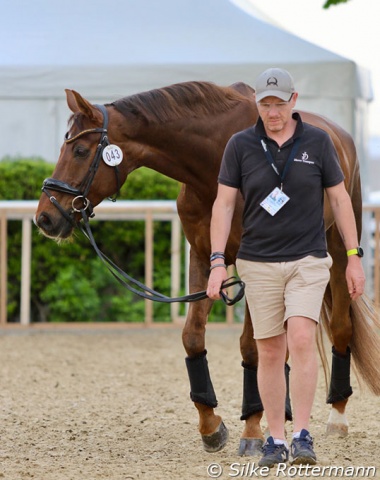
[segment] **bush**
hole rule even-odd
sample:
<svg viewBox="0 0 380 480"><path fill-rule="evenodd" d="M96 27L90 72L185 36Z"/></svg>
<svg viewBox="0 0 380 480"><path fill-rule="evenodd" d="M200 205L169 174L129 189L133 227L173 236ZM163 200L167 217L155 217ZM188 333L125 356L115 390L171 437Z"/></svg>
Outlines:
<svg viewBox="0 0 380 480"><path fill-rule="evenodd" d="M73 242L65 242L59 245L50 239L43 237L34 227L32 235L31 296L32 300L31 321L142 321L144 317L144 301L134 295L130 294L105 270L105 266L95 255L86 238L77 232ZM144 280L144 251L145 237L144 222L97 222L93 220L91 226L100 248L133 277ZM43 179L52 175L54 166L38 158L30 159L13 159L7 158L0 161L0 200L31 200L40 198ZM179 183L148 169L140 169L132 174L127 186L121 188L120 199L175 199L179 190ZM17 221L9 221L8 226L8 320L15 322L19 321L20 302L21 242L21 224ZM168 222L155 223L155 279L164 293L168 294L170 290L170 256L166 255L170 247L170 226ZM154 315L161 320L170 321L170 307L165 305L155 305Z"/></svg>

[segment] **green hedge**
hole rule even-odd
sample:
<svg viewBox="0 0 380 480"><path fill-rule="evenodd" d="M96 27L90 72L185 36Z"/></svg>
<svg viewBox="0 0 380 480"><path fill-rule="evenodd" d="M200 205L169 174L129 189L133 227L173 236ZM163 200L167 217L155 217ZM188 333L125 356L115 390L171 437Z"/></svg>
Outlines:
<svg viewBox="0 0 380 480"><path fill-rule="evenodd" d="M46 321L56 322L69 321L142 321L144 317L144 302L116 282L103 264L97 257L85 237L78 232L71 242L57 243L42 236L34 226L32 236L31 299L32 297L31 322ZM91 222L92 228L100 248L119 265L135 278L144 280L144 222L108 221L96 221L96 217ZM40 159L5 159L0 162L0 200L29 200L40 198L42 180L51 175L55 166ZM139 169L131 175L129 181L121 190L119 199L176 199L180 184L149 169ZM8 229L8 320L15 322L19 321L20 304L21 238L21 222L9 221ZM170 222L155 222L154 258L160 262L155 266L154 281L157 289L168 295L170 291L170 257L167 253L170 248ZM170 321L170 306L155 303L153 316L161 321Z"/></svg>
<svg viewBox="0 0 380 480"><path fill-rule="evenodd" d="M113 321L140 322L144 320L144 301L124 288L115 280L95 253L85 237L80 232L76 233L72 241L57 243L43 236L33 226L32 237L31 298L31 322ZM96 221L96 217L90 222L93 232L100 249L131 276L143 282L144 276L145 225L143 221ZM42 180L51 175L55 166L39 158L27 159L13 159L7 158L0 161L0 200L30 200L40 198ZM119 199L166 199L171 200L176 199L180 186L177 182L152 170L141 168L131 174L121 190ZM20 309L21 242L21 221L9 221L8 226L8 321L18 322ZM171 228L169 222L154 222L154 260L154 288L164 294L170 295L170 254ZM170 321L170 305L154 303L154 320L159 321ZM223 321L226 308L218 301L212 317L216 321Z"/></svg>

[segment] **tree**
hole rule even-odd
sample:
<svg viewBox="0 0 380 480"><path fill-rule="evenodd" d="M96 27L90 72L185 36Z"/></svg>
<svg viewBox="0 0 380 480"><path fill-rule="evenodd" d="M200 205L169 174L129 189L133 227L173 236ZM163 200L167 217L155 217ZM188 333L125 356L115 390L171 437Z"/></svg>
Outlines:
<svg viewBox="0 0 380 480"><path fill-rule="evenodd" d="M323 6L323 8L327 9L328 8L333 5L337 5L341 3L346 3L350 0L327 0Z"/></svg>

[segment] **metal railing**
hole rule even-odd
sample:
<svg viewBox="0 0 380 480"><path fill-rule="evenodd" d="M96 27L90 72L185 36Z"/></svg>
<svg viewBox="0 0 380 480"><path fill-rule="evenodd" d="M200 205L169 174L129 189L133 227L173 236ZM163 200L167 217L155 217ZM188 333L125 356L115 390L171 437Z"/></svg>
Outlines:
<svg viewBox="0 0 380 480"><path fill-rule="evenodd" d="M181 272L181 249L182 229L178 215L175 201L119 201L115 203L105 201L95 208L96 220L143 220L145 224L145 283L149 288L153 288L153 221L171 221L171 296L175 297L180 294L181 282L181 275L185 275L185 281L186 291L188 291L188 254L186 260L185 272ZM0 201L0 325L7 324L7 223L10 219L22 221L21 276L20 323L27 326L30 322L30 298L31 260L32 250L31 241L33 217L37 208L38 201ZM372 297L378 309L380 306L380 205L364 204L363 211L370 220L371 224L370 233L370 248L366 248L370 255L369 264L373 287ZM145 324L150 325L153 321L153 306L151 300L145 300ZM184 318L179 315L179 303L170 304L171 312L171 318L174 323L182 323ZM233 323L234 312L233 307L226 307L226 320L228 324Z"/></svg>

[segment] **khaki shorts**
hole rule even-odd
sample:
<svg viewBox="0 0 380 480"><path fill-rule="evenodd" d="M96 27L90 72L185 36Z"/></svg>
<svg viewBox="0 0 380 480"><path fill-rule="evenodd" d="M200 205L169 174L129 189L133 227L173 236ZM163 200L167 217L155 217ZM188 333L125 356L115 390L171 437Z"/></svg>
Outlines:
<svg viewBox="0 0 380 480"><path fill-rule="evenodd" d="M299 260L287 262L256 262L237 259L236 266L240 277L246 284L245 293L254 328L254 338L259 339L267 338L282 334L286 331L285 324L288 318L296 316L308 317L318 323L325 290L330 278L330 269L332 265L332 259L330 255L324 258L308 256Z"/></svg>

